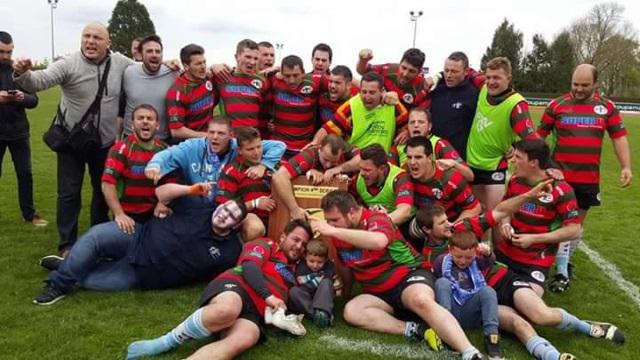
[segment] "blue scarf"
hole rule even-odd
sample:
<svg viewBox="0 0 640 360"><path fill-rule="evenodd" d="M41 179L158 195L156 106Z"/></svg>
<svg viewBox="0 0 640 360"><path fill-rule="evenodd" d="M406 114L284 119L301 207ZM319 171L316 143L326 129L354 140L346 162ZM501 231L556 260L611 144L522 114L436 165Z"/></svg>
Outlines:
<svg viewBox="0 0 640 360"><path fill-rule="evenodd" d="M455 300L458 304L462 306L480 290L487 285L482 273L478 267L476 259L474 259L467 269L469 273L473 286L473 288L469 290L461 288L459 282L452 276L452 267L456 265L453 263L451 254L446 254L443 260L442 267L443 278L444 277L452 282L452 293Z"/></svg>

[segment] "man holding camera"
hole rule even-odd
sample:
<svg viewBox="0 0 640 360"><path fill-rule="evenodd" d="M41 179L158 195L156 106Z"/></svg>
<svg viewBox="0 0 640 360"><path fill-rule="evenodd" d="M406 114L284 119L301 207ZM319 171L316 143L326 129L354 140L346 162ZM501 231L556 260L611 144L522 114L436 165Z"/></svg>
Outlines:
<svg viewBox="0 0 640 360"><path fill-rule="evenodd" d="M97 150L89 153L70 149L57 151L57 222L60 241L58 249L62 257L77 239L78 218L81 207L81 191L86 166L89 170L93 192L91 207L91 226L108 221L108 208L101 190L101 179L107 154L116 137L116 118L118 111L122 76L125 68L134 61L118 53L110 53L110 38L106 27L99 23L89 23L82 31L80 51L52 63L47 69L31 71L32 64L30 59L17 60L14 64L14 76L16 83L27 91L36 92L59 85L62 92L56 123L73 132L73 127L82 121L96 98L105 70L109 66L101 99L97 107L98 120L92 124L98 128L100 143Z"/></svg>
<svg viewBox="0 0 640 360"><path fill-rule="evenodd" d="M31 153L29 139L29 123L25 112L25 108L35 108L38 103L37 95L24 92L15 84L12 78L12 54L14 46L11 34L0 30L0 177L2 172L2 160L7 149L9 149L16 173L18 185L18 197L23 219L37 227L46 226L49 222L36 215L33 202L33 183L31 167Z"/></svg>

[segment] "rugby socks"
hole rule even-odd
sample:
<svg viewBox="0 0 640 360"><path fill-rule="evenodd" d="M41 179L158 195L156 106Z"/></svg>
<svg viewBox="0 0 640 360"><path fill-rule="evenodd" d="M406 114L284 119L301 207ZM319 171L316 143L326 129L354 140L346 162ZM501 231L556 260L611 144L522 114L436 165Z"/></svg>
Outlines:
<svg viewBox="0 0 640 360"><path fill-rule="evenodd" d="M545 339L539 336L534 336L527 341L526 346L527 349L534 358L540 360L558 360L560 356L560 352L549 342Z"/></svg>
<svg viewBox="0 0 640 360"><path fill-rule="evenodd" d="M418 334L419 328L419 324L415 322L409 321L407 321L405 325L404 335L410 338L415 337L417 336L419 337L423 334Z"/></svg>
<svg viewBox="0 0 640 360"><path fill-rule="evenodd" d="M200 339L209 337L211 333L202 322L202 308L200 308L174 329L163 336L150 340L136 341L129 345L126 359L136 359L142 356L147 356L159 354L170 350L190 339Z"/></svg>
<svg viewBox="0 0 640 360"><path fill-rule="evenodd" d="M556 309L562 313L562 319L560 323L555 327L561 330L570 331L577 331L581 333L586 335L590 335L591 331L591 325L584 321L579 319L573 315L567 312L563 309Z"/></svg>
<svg viewBox="0 0 640 360"><path fill-rule="evenodd" d="M569 277L568 270L568 266L571 254L571 241L561 242L558 246L558 248L555 261L556 261L556 272L563 275L567 278Z"/></svg>
<svg viewBox="0 0 640 360"><path fill-rule="evenodd" d="M471 360L476 355L481 355L480 351L476 348L472 346L462 352L462 360Z"/></svg>

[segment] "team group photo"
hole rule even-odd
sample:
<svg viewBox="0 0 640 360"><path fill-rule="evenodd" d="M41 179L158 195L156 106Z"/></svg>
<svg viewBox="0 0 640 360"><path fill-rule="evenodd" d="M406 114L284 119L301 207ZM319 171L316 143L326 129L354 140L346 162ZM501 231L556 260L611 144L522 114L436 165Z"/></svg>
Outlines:
<svg viewBox="0 0 640 360"><path fill-rule="evenodd" d="M228 4L191 0L175 3L159 0L113 0L82 4L67 0L0 4L0 126L0 238L4 286L0 359L349 359L535 359L539 360L636 359L640 350L640 269L636 239L640 232L639 192L634 175L640 127L640 6L630 2L512 4L337 2L310 4L285 0Z"/></svg>

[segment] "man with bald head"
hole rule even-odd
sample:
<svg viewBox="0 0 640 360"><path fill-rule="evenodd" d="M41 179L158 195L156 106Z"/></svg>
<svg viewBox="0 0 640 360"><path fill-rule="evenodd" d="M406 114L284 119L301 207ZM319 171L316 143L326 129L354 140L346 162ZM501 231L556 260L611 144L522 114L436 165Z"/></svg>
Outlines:
<svg viewBox="0 0 640 360"><path fill-rule="evenodd" d="M31 59L20 59L14 63L14 75L16 83L28 92L37 92L59 85L62 92L56 122L71 130L75 124L79 123L96 97L99 81L108 65L109 70L100 104L100 116L99 129L102 144L101 149L90 154L74 152L73 150L59 151L57 155L57 222L60 242L57 249L62 257L77 239L78 218L81 207L81 193L85 167L88 167L93 191L91 206L91 226L108 220L108 208L101 191L101 177L109 148L115 142L121 82L125 68L134 61L118 53L110 53L111 40L107 28L102 24L93 22L86 25L81 34L81 47L79 51L54 62L45 69L33 71Z"/></svg>
<svg viewBox="0 0 640 360"><path fill-rule="evenodd" d="M583 223L590 206L600 206L600 159L604 133L608 132L621 168L620 183L623 188L631 185L632 175L628 139L621 115L614 102L603 97L597 90L598 71L592 64L582 64L577 66L572 76L571 91L551 101L546 108L537 132L543 138L554 132L553 161L563 171L565 179L574 189L579 209L579 215ZM577 239L559 244L556 260L557 273L549 285L550 291L563 292L569 287L569 262L570 256L577 246L582 236L582 230Z"/></svg>

